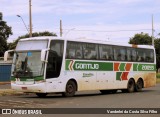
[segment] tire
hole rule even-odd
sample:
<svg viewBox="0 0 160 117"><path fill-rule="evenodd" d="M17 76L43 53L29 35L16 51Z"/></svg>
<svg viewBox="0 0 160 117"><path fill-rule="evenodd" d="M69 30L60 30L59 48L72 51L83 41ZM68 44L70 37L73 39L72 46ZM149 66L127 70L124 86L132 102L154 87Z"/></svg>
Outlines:
<svg viewBox="0 0 160 117"><path fill-rule="evenodd" d="M70 80L70 82L69 80L66 86L66 91L62 93L62 96L67 97L73 97L75 94L77 87L75 83L75 82Z"/></svg>
<svg viewBox="0 0 160 117"><path fill-rule="evenodd" d="M130 79L128 82L127 88L127 92L130 93L131 93L135 91L135 83L133 79Z"/></svg>
<svg viewBox="0 0 160 117"><path fill-rule="evenodd" d="M141 92L143 87L143 83L142 79L138 79L138 80L135 86L135 91L137 92Z"/></svg>
<svg viewBox="0 0 160 117"><path fill-rule="evenodd" d="M45 98L47 95L47 93L36 93L37 96L41 98Z"/></svg>

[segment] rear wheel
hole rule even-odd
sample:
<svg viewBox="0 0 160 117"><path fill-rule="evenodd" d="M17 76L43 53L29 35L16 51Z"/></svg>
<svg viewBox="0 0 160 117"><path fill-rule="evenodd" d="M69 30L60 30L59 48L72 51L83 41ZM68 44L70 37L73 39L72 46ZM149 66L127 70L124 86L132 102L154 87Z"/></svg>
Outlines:
<svg viewBox="0 0 160 117"><path fill-rule="evenodd" d="M69 80L66 86L66 91L61 94L66 97L70 97L74 96L77 88L76 89L76 85L75 82L70 80L70 82Z"/></svg>
<svg viewBox="0 0 160 117"><path fill-rule="evenodd" d="M142 79L138 79L138 80L135 87L135 91L139 92L142 91L143 86L143 82Z"/></svg>
<svg viewBox="0 0 160 117"><path fill-rule="evenodd" d="M135 83L133 79L130 79L128 82L127 88L127 92L130 93L134 92L135 87Z"/></svg>
<svg viewBox="0 0 160 117"><path fill-rule="evenodd" d="M47 93L36 93L37 96L41 98L45 98L47 95Z"/></svg>

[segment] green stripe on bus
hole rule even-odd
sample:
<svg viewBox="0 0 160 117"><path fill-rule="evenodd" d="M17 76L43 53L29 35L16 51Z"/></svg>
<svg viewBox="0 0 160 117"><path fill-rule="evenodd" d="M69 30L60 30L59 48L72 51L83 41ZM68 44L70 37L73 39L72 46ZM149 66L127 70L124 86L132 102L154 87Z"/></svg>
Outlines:
<svg viewBox="0 0 160 117"><path fill-rule="evenodd" d="M119 69L121 71L125 71L125 67L126 63L121 63Z"/></svg>
<svg viewBox="0 0 160 117"><path fill-rule="evenodd" d="M133 71L137 71L137 68L138 64L133 64Z"/></svg>
<svg viewBox="0 0 160 117"><path fill-rule="evenodd" d="M24 77L20 78L22 77L19 78L21 82L22 81L27 81L29 79L34 79L34 81L39 81L44 80L44 77L42 76L36 76L34 77ZM16 81L16 77L12 76L11 79L11 81Z"/></svg>
<svg viewBox="0 0 160 117"><path fill-rule="evenodd" d="M156 65L154 64L134 64L133 67L133 71L156 71Z"/></svg>
<svg viewBox="0 0 160 117"><path fill-rule="evenodd" d="M122 72L116 72L116 80L121 80L121 78Z"/></svg>
<svg viewBox="0 0 160 117"><path fill-rule="evenodd" d="M76 70L82 71L81 70L96 71L113 71L113 63L109 62L95 62L81 61L74 61L73 65L71 67L70 64L72 61L73 60L66 60L66 64L65 69L68 70L73 70L71 69Z"/></svg>
<svg viewBox="0 0 160 117"><path fill-rule="evenodd" d="M66 60L65 65L65 70L74 70L83 71L81 70L90 71L113 71L114 63L112 62L93 62L87 61L71 60ZM134 64L133 65L133 71L156 71L156 65L154 64L140 64L136 63ZM120 71L125 71L126 63L120 63L119 70Z"/></svg>
<svg viewBox="0 0 160 117"><path fill-rule="evenodd" d="M156 71L156 65L154 64L139 64L137 68L139 72L140 71Z"/></svg>

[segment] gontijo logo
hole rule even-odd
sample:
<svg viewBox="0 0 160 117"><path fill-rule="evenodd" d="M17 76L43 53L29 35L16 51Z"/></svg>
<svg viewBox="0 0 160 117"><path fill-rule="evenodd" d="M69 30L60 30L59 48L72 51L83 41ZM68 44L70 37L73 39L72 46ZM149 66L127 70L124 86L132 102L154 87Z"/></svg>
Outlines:
<svg viewBox="0 0 160 117"><path fill-rule="evenodd" d="M109 62L97 62L85 61L81 61L75 60L77 61L73 60L66 60L66 64L65 69L68 70L72 71L76 70L80 70L95 71L113 71L113 63Z"/></svg>
<svg viewBox="0 0 160 117"><path fill-rule="evenodd" d="M88 64L84 63L86 64L81 63L77 63L76 62L75 67L77 70L80 69L89 69L94 70L99 69L99 64Z"/></svg>

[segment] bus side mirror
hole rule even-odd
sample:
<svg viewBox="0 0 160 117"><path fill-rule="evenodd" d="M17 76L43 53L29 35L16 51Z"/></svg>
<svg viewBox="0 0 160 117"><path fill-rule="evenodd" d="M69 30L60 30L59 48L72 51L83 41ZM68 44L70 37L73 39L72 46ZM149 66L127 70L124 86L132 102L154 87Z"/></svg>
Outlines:
<svg viewBox="0 0 160 117"><path fill-rule="evenodd" d="M50 50L48 49L45 49L41 50L41 61L44 62L45 62L46 51Z"/></svg>
<svg viewBox="0 0 160 117"><path fill-rule="evenodd" d="M4 55L4 61L7 62L8 60L9 53L15 51L13 50L9 50L5 52Z"/></svg>

